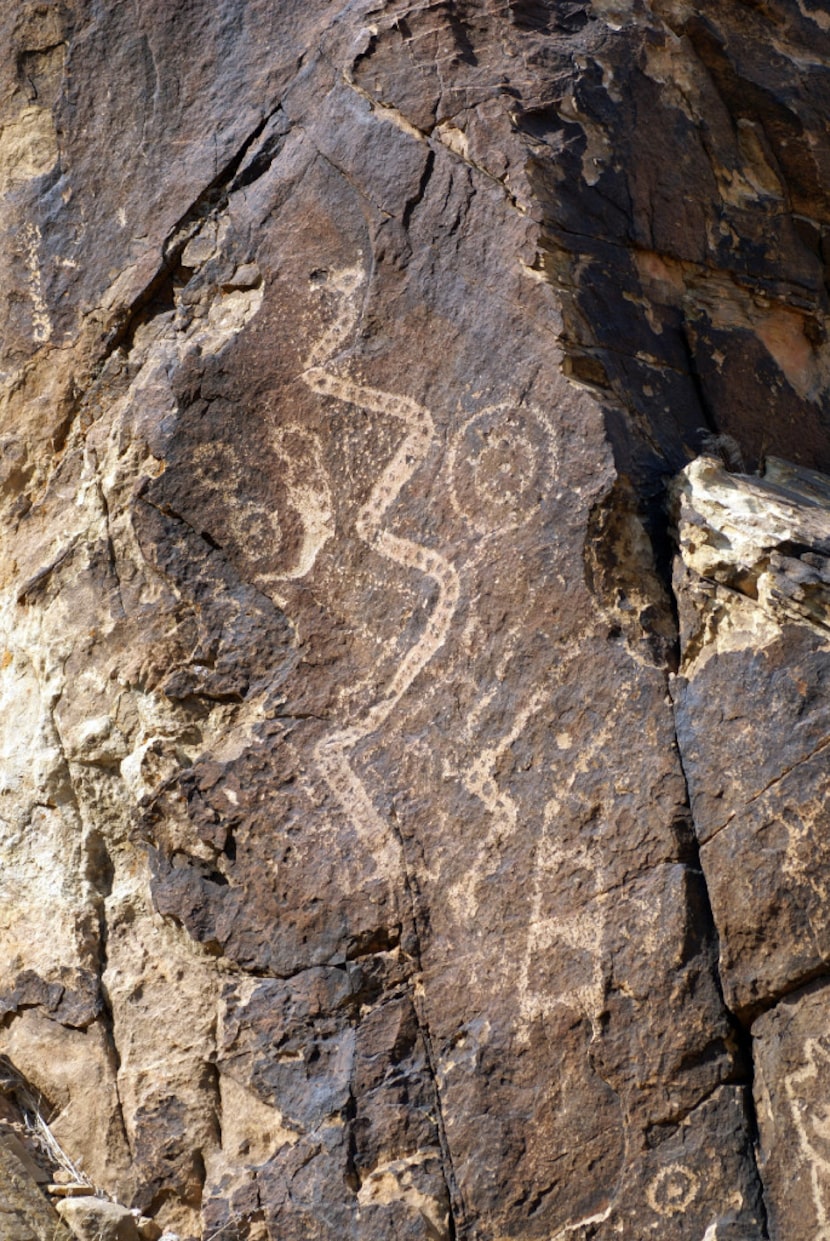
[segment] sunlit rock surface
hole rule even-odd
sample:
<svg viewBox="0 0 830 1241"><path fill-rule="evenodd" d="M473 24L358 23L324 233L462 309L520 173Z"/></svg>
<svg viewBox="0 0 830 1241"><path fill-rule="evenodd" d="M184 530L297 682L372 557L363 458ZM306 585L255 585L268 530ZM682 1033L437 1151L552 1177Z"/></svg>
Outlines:
<svg viewBox="0 0 830 1241"><path fill-rule="evenodd" d="M723 4L704 16L682 3L379 3L312 0L120 3L10 5L0 15L0 248L7 277L0 305L0 540L0 1057L0 1126L40 1171L0 1182L0 1207L24 1241L62 1229L48 1201L97 1192L183 1241L578 1240L790 1241L830 1235L822 978L827 974L826 847L828 436L826 318L828 20L813 3Z"/></svg>

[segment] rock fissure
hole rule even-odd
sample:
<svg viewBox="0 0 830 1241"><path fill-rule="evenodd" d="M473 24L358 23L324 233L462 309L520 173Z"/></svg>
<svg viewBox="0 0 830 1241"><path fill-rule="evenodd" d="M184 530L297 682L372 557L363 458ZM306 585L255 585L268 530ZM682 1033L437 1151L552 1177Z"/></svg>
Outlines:
<svg viewBox="0 0 830 1241"><path fill-rule="evenodd" d="M752 1038L749 1029L730 1008L726 1000L720 966L720 940L712 906L706 875L699 856L699 846L692 845L697 854L696 870L700 876L703 894L703 907L695 912L703 921L703 933L712 944L712 969L720 1001L729 1015L732 1028L732 1036L737 1044L738 1056L743 1068L738 1067L738 1076L728 1080L744 1086L742 1100L748 1123L748 1150L757 1180L758 1199L761 1210L759 1222L761 1238L769 1238L767 1205L764 1194L764 1185L759 1166L759 1125L753 1095L755 1072ZM685 769L680 737L675 729L676 750L686 792L686 808L693 827L694 821L688 778Z"/></svg>
<svg viewBox="0 0 830 1241"><path fill-rule="evenodd" d="M265 174L270 167L275 153L274 145L284 134L268 140L261 151L255 151L248 165L256 174L237 182L237 174L244 179L246 157L271 121L282 110L279 104L263 116L254 129L246 136L233 155L216 175L196 196L168 233L161 245L161 262L156 272L129 306L115 313L115 325L110 329L102 352L96 364L96 370L100 373L109 358L122 348L129 353L133 345L136 328L155 314L165 314L173 307L173 292L181 278L182 268L181 259L189 243L210 218L215 219L226 211L231 195Z"/></svg>
<svg viewBox="0 0 830 1241"><path fill-rule="evenodd" d="M726 1005L737 1020L743 1052L753 1069L750 1127L763 1185L770 1236L783 1236L781 1221L792 1209L780 1200L781 1143L787 1141L787 1121L772 1122L770 1107L777 1092L793 1093L802 1071L783 1068L774 1058L810 1054L809 1038L798 1051L782 1032L797 1029L799 1018L814 1019L806 993L827 977L828 945L821 887L812 877L819 856L827 729L824 688L828 661L826 627L826 547L830 489L826 476L775 457L767 458L762 473L752 477L710 455L686 467L674 488L679 554L675 577L682 641L680 674L672 686L679 751L692 806L713 917L720 943L720 982ZM727 730L743 737L747 747L743 758L714 749ZM771 696L776 706L774 721L754 722L759 693ZM818 1179L813 1178L813 1204L820 1224L824 1210ZM758 729L770 728L773 745L753 740ZM794 1118L805 1149L811 1149L806 1128ZM793 1026L782 1026L791 1007L798 1015ZM781 872L789 878L783 892L778 888Z"/></svg>

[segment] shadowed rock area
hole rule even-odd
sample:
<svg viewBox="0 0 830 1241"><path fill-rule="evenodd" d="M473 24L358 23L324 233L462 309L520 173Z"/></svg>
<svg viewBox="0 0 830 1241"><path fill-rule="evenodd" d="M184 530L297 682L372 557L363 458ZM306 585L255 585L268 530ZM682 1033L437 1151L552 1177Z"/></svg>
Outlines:
<svg viewBox="0 0 830 1241"><path fill-rule="evenodd" d="M101 1236L128 1241L817 1241L830 1236L827 795L830 509L826 258L830 20L815 0L726 0L705 14L680 0L185 1L29 0L0 12L0 251L7 276L0 304L0 847L0 1232L14 1241Z"/></svg>

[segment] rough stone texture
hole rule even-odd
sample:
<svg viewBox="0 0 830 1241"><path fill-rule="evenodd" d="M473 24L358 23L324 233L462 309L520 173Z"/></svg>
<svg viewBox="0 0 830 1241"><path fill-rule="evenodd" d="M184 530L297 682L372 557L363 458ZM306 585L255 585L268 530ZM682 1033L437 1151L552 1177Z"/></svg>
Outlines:
<svg viewBox="0 0 830 1241"><path fill-rule="evenodd" d="M760 1164L769 1193L771 1224L775 1235L797 1240L827 1236L830 1228L828 1122L830 1056L827 1039L828 1021L826 985L814 983L803 990L792 994L756 1021L752 1029L757 1053L756 1095L761 1136Z"/></svg>
<svg viewBox="0 0 830 1241"><path fill-rule="evenodd" d="M141 1241L136 1219L126 1207L94 1196L69 1198L58 1204L58 1213L67 1224L78 1241Z"/></svg>
<svg viewBox="0 0 830 1241"><path fill-rule="evenodd" d="M681 675L674 680L680 742L703 866L720 941L720 973L728 1006L744 1016L826 969L830 956L827 760L830 734L830 479L769 459L762 479L729 474L717 460L703 457L685 470L678 487L681 560L677 587L683 636Z"/></svg>
<svg viewBox="0 0 830 1241"><path fill-rule="evenodd" d="M28 1160L6 1134L0 1133L0 1235L6 1241L71 1241L71 1235L62 1223L57 1213L43 1195L31 1171Z"/></svg>
<svg viewBox="0 0 830 1241"><path fill-rule="evenodd" d="M827 59L830 25L820 3L771 0L694 5L682 0L601 0L592 4L550 5L518 2L509 9L524 16L524 28L548 30L542 79L520 89L516 123L527 135L532 157L528 173L545 216L537 266L562 289L568 369L574 377L613 397L624 413L610 430L619 455L638 474L644 492L658 490L666 456L675 461L705 428L735 436L748 469L770 452L822 470L830 468L830 409L827 402L827 232L830 221L830 137L824 124L830 93Z"/></svg>
<svg viewBox="0 0 830 1241"><path fill-rule="evenodd" d="M830 1163L828 1146L828 1067L826 983L799 984L826 973L830 952L827 903L828 870L828 677L830 673L830 559L830 478L770 457L761 478L730 474L718 460L704 456L681 473L674 488L680 557L675 572L683 650L680 673L673 681L680 743L704 872L720 943L720 974L727 1004L751 1024L760 1161L772 1237L796 1241L830 1236Z"/></svg>
<svg viewBox="0 0 830 1241"><path fill-rule="evenodd" d="M9 278L0 316L2 434L0 632L0 1052L41 1097L51 1137L97 1188L185 1238L219 1241L499 1241L506 1238L736 1241L818 1235L816 1194L794 1203L782 1166L791 1112L774 1068L776 1003L825 969L822 814L826 660L826 483L813 471L829 468L823 239L827 224L827 18L814 3L724 4L704 17L681 3L381 3L314 0L121 5L69 0L0 12L0 249ZM747 495L756 514L736 555L695 561L681 523L680 671L670 590L665 482L714 438L741 469L772 449L795 465L736 481L706 456L684 478L712 483L715 509ZM749 1024L755 1017L766 1093L756 1116ZM824 1156L800 1146L804 1184L823 1186Z"/></svg>

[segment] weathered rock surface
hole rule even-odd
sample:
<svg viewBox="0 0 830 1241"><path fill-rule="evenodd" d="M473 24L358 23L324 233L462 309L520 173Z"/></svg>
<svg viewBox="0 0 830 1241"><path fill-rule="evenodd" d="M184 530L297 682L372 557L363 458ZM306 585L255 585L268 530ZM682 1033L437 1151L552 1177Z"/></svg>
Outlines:
<svg viewBox="0 0 830 1241"><path fill-rule="evenodd" d="M674 685L680 743L704 872L720 943L720 974L727 1004L751 1025L760 1152L772 1236L792 1239L828 1236L828 1065L826 983L798 986L826 973L830 954L827 888L830 873L828 787L830 621L830 478L769 458L762 477L729 474L718 459L703 457L680 474L675 490L681 558L675 571L684 653Z"/></svg>
<svg viewBox="0 0 830 1241"><path fill-rule="evenodd" d="M753 1029L757 1058L756 1096L761 1137L760 1162L765 1184L769 1187L770 1217L773 1234L795 1240L824 1236L830 1224L828 1196L828 1100L830 1061L827 1038L828 1022L826 984L814 983L802 991L792 993L755 1022Z"/></svg>
<svg viewBox="0 0 830 1241"><path fill-rule="evenodd" d="M26 1163L19 1156L19 1152L9 1141L5 1135L0 1135L0 1233L5 1241L70 1241L70 1235L40 1189L37 1180L32 1176Z"/></svg>
<svg viewBox="0 0 830 1241"><path fill-rule="evenodd" d="M124 1206L93 1196L66 1198L58 1204L58 1212L67 1224L78 1241L141 1241L135 1216Z"/></svg>
<svg viewBox="0 0 830 1241"><path fill-rule="evenodd" d="M95 1187L184 1238L231 1241L645 1238L733 1241L823 1235L826 1158L787 1093L827 1053L812 998L792 1038L781 1015L828 965L823 869L827 544L828 434L823 236L827 228L827 19L812 3L724 4L705 18L681 3L384 4L335 0L125 6L69 0L0 13L5 52L0 83L0 248L10 280L0 316L3 445L0 614L0 1050L43 1101L50 1134ZM703 456L681 483L680 656L669 588L665 483L720 431L750 466L770 448L796 464L738 478ZM784 1168L795 1150L808 1195L797 1201Z"/></svg>
<svg viewBox="0 0 830 1241"><path fill-rule="evenodd" d="M828 851L827 762L830 744L830 479L770 460L761 479L730 474L713 458L701 458L680 475L678 521L683 563L678 587L684 643L681 676L674 681L679 739L690 790L692 810L721 947L720 971L726 1000L733 1011L746 1015L823 971L830 960L830 911L827 899Z"/></svg>

